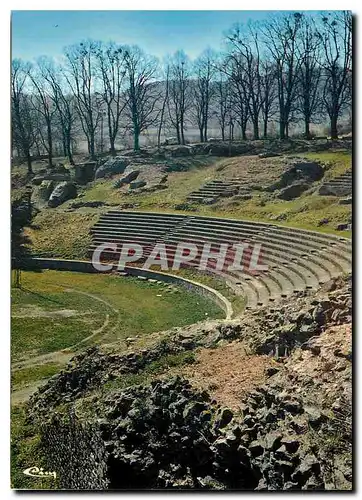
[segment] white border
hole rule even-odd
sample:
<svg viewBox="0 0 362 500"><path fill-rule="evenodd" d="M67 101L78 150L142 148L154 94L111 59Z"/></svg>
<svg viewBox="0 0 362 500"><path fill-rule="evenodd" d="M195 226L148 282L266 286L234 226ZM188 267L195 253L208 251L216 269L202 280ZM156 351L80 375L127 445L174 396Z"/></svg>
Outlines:
<svg viewBox="0 0 362 500"><path fill-rule="evenodd" d="M144 0L132 5L132 9L127 9L123 2L106 0L102 2L64 0L57 5L50 5L49 0L35 0L31 2L24 0L14 0L10 2L3 0L0 9L0 34L3 69L0 81L1 111L0 188L0 208L1 220L0 233L2 241L1 247L1 284L1 338L1 387L2 391L1 418L0 490L1 498L8 498L14 495L10 490L10 461L9 450L10 436L9 432L10 384L10 282L9 275L10 253L10 170L9 166L10 150L10 59L10 9L15 10L151 10L178 10L179 6L172 8L170 2L165 0L154 0L151 4ZM184 10L244 10L249 10L252 6L253 10L330 10L351 9L357 16L361 10L358 0L346 3L336 0L322 0L318 2L311 0L296 1L292 4L285 0L271 3L259 0L254 0L251 5L244 5L239 1L224 0L220 9L220 2L209 0L184 0L181 4ZM362 469L362 461L358 453L361 449L358 428L361 400L361 374L360 363L362 342L357 343L359 316L362 309L362 295L357 274L356 286L354 290L356 314L354 328L355 347L358 349L355 355L356 368L355 373L355 415L354 424L355 440L355 479L357 489ZM362 168L357 161L357 149L361 135L356 127L354 131L355 157L354 183L356 196L354 202L361 191L360 186L362 176L357 174L358 169ZM361 64L359 64L357 77L354 84L355 112L355 124L361 116L361 101L357 95L359 88L356 81L361 82ZM355 69L362 52L360 30L361 20L355 24L356 29L354 41ZM360 234L360 221L362 221L362 209L360 203L355 210L354 232ZM51 498L51 493L33 493L34 497ZM358 257L361 247L356 237L356 261L362 262ZM117 494L134 499L136 494L121 492ZM94 498L94 494L85 494L82 498ZM253 495L252 493L242 493L244 498ZM272 496L276 498L286 494L277 493ZM164 496L164 493L156 494L152 498ZM205 499L205 492L201 495Z"/></svg>

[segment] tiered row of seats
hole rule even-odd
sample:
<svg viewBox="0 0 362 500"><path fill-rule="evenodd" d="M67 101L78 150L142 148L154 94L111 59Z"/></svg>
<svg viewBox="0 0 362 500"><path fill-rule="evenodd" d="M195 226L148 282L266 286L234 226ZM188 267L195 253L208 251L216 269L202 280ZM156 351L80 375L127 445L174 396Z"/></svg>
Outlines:
<svg viewBox="0 0 362 500"><path fill-rule="evenodd" d="M236 294L245 296L247 307L252 309L269 304L307 289L315 290L329 280L351 270L351 244L347 239L321 233L278 226L272 224L228 219L167 214L115 211L111 211L102 216L92 230L93 240L91 251L98 245L105 242L128 243L138 243L144 246L146 257L157 242L164 242L171 262L178 243L185 242L195 243L201 249L204 243L211 243L216 250L221 243L233 244L245 242L252 246L260 243L262 251L262 264L269 266L267 271L251 272L247 269L240 271L231 271L225 268L221 271L214 271ZM118 254L106 253L105 257L117 261ZM231 264L234 254L228 255L225 263ZM199 262L195 258L195 263L191 262L187 266L197 266Z"/></svg>
<svg viewBox="0 0 362 500"><path fill-rule="evenodd" d="M192 192L187 198L187 201L194 203L202 203L206 200L215 202L222 197L229 197L233 196L237 194L247 194L251 191L249 188L243 185L239 179L224 180L226 181L218 180L213 180L207 183L196 191Z"/></svg>
<svg viewBox="0 0 362 500"><path fill-rule="evenodd" d="M324 195L347 196L352 194L352 171L350 170L339 176L334 178L330 180L323 183L319 190L319 194Z"/></svg>

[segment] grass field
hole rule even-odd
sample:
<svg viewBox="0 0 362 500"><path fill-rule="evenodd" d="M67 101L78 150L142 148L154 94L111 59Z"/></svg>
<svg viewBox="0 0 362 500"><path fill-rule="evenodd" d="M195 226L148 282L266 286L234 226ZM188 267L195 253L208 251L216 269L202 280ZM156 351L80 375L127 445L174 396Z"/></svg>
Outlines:
<svg viewBox="0 0 362 500"><path fill-rule="evenodd" d="M209 299L179 287L146 282L130 277L125 278L111 275L87 274L67 272L43 271L42 273L30 272L22 272L21 289L12 288L12 339L11 343L13 368L12 379L13 385L18 387L35 380L48 377L59 371L61 356L55 355L65 350L76 351L80 348L96 343L109 343L117 341L126 341L130 338L142 340L147 334L193 323L208 318L223 317L223 312ZM29 359L39 360L37 366L29 365Z"/></svg>

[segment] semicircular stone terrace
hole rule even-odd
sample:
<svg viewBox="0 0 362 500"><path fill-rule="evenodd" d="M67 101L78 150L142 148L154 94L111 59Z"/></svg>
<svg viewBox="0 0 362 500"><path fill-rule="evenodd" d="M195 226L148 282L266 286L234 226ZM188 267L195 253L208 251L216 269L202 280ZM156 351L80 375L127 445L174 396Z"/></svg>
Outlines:
<svg viewBox="0 0 362 500"><path fill-rule="evenodd" d="M259 244L262 249L262 263L267 266L267 270L255 272L228 270L217 271L218 276L224 279L226 283L236 295L244 295L247 309L251 309L270 304L308 289L315 290L331 279L351 271L352 256L350 240L337 236L271 224L240 220L158 213L117 211L112 210L102 215L92 229L92 244L90 248L90 255L101 243L116 243L119 250L124 243L139 243L144 249L144 254L146 258L157 243L165 243L169 258L180 242L193 242L200 248L206 243L217 245L224 243L231 245L242 242L252 245ZM104 259L117 261L120 252L102 252ZM193 267L191 261L187 267Z"/></svg>

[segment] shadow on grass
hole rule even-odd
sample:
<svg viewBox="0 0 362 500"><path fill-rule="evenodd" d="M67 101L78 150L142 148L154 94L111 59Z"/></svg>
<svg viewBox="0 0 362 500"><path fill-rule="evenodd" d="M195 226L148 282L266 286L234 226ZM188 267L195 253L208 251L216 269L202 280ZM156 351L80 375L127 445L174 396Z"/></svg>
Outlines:
<svg viewBox="0 0 362 500"><path fill-rule="evenodd" d="M21 285L19 289L25 292L49 302L55 303L59 305L63 305L65 304L61 301L53 299L47 296L37 292L35 292L22 286Z"/></svg>

